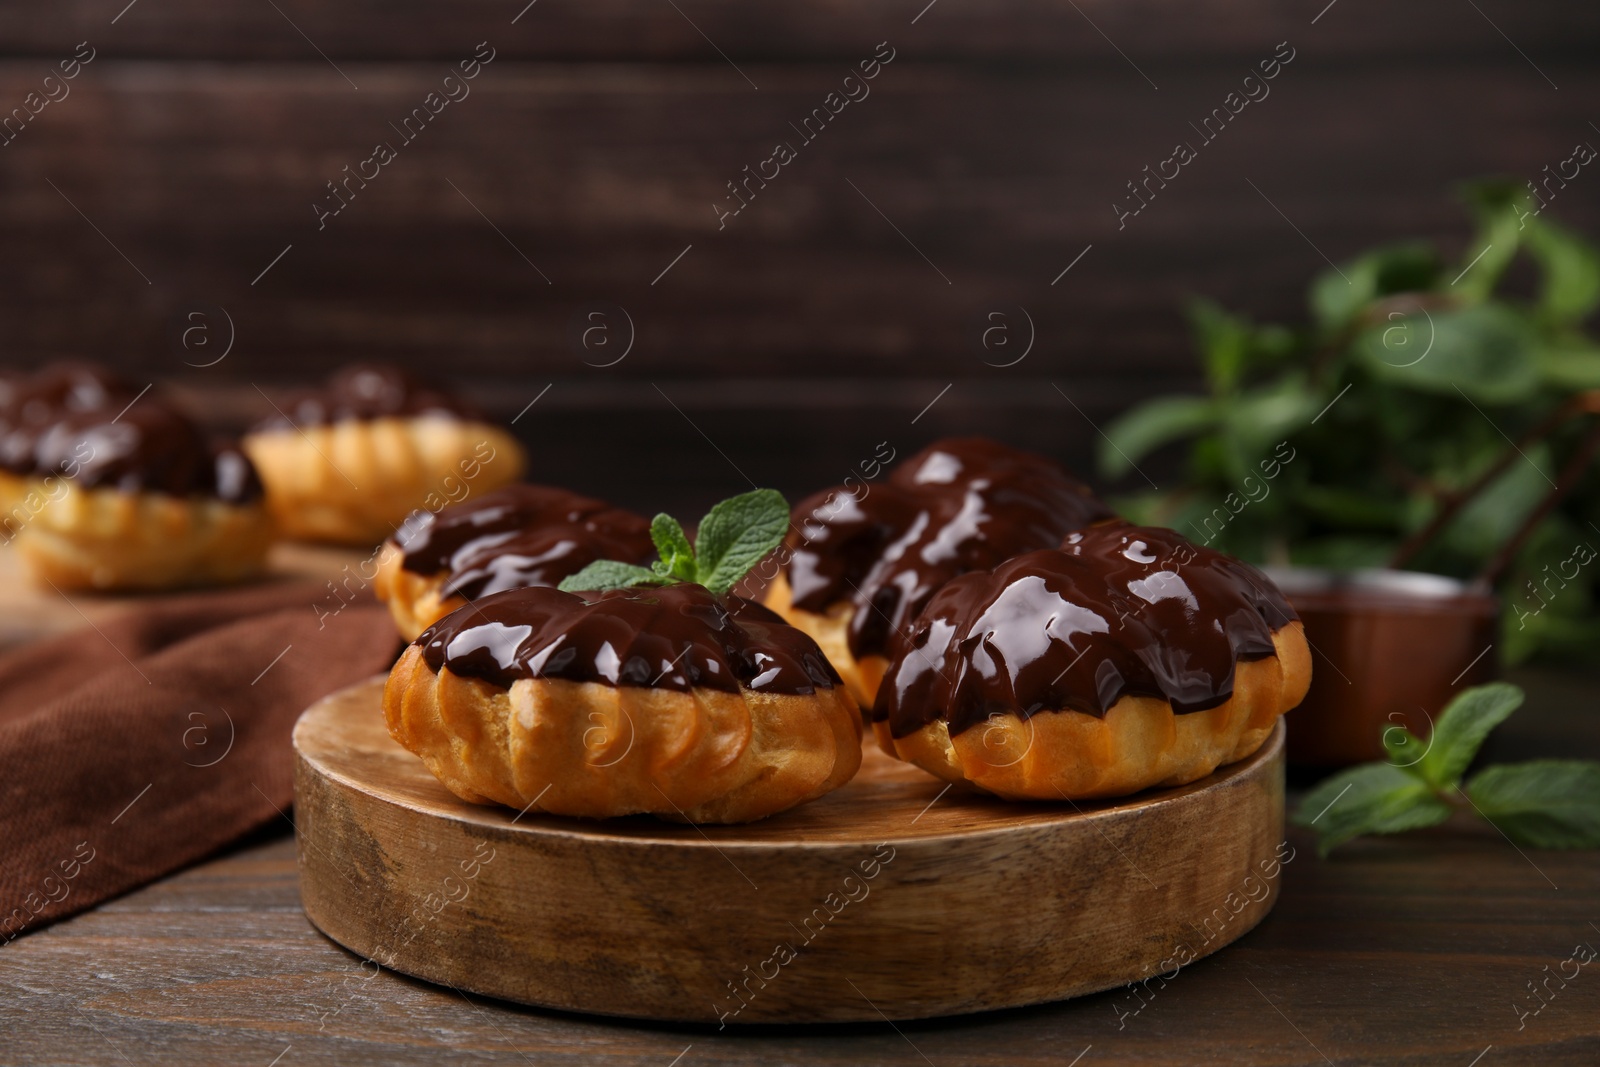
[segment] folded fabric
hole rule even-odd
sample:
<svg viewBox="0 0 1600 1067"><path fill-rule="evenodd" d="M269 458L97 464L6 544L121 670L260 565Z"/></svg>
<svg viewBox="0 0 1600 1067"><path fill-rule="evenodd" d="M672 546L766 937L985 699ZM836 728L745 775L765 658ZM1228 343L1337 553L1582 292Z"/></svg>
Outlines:
<svg viewBox="0 0 1600 1067"><path fill-rule="evenodd" d="M292 799L291 729L300 712L322 696L390 668L400 644L386 612L370 601L349 603L336 614L314 609L324 601L322 587L298 582L162 598L102 624L0 654L0 944L200 860L265 823L285 821Z"/></svg>

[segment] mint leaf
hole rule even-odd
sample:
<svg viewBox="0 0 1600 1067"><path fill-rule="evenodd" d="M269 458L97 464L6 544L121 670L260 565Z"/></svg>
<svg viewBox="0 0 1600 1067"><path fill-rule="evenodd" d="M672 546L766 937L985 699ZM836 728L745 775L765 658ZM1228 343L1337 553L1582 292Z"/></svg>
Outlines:
<svg viewBox="0 0 1600 1067"><path fill-rule="evenodd" d="M1493 766L1475 775L1466 788L1467 793L1482 815L1518 844L1541 848L1564 849L1600 848L1600 762L1563 760L1539 760L1517 764Z"/></svg>
<svg viewBox="0 0 1600 1067"><path fill-rule="evenodd" d="M1600 304L1600 255L1593 245L1574 234L1535 216L1525 235L1526 247L1537 262L1543 275L1538 309L1544 320L1561 325L1580 323Z"/></svg>
<svg viewBox="0 0 1600 1067"><path fill-rule="evenodd" d="M1536 351L1536 356L1544 381L1559 388L1575 390L1600 387L1600 350L1579 341L1557 341Z"/></svg>
<svg viewBox="0 0 1600 1067"><path fill-rule="evenodd" d="M1416 769L1426 781L1436 789L1447 790L1456 786L1490 731L1502 722L1523 702L1524 694L1520 688L1506 683L1492 683L1463 691L1448 704L1435 724L1427 752Z"/></svg>
<svg viewBox="0 0 1600 1067"><path fill-rule="evenodd" d="M1522 217L1533 206L1529 192L1509 179L1490 179L1464 184L1462 191L1478 222L1477 236L1463 249L1459 266L1464 268L1471 264L1473 268L1450 287L1463 299L1475 303L1490 299L1502 275L1514 259L1525 229ZM1473 263L1469 258L1473 248L1483 248L1483 254Z"/></svg>
<svg viewBox="0 0 1600 1067"><path fill-rule="evenodd" d="M1531 322L1511 307L1498 303L1407 314L1369 326L1353 343L1352 352L1382 381L1405 390L1441 395L1457 400L1463 395L1478 403L1505 404L1527 400L1538 390L1538 370L1533 356L1540 340Z"/></svg>
<svg viewBox="0 0 1600 1067"><path fill-rule="evenodd" d="M1438 258L1432 246L1426 243L1411 242L1378 248L1342 265L1342 269L1325 271L1314 279L1309 294L1309 301L1313 315L1323 328L1330 331L1345 327L1372 302L1392 294L1425 291L1434 284L1440 270Z"/></svg>
<svg viewBox="0 0 1600 1067"><path fill-rule="evenodd" d="M1241 316L1231 314L1218 305L1202 299L1189 302L1188 315L1209 385L1214 394L1227 394L1237 385L1249 360L1253 329L1249 321Z"/></svg>
<svg viewBox="0 0 1600 1067"><path fill-rule="evenodd" d="M789 527L789 508L782 495L775 490L759 489L723 501L714 506L700 523L696 539L696 579L715 595L724 595L758 562L781 543Z"/></svg>
<svg viewBox="0 0 1600 1067"><path fill-rule="evenodd" d="M1409 770L1420 777L1420 771L1415 769L1422 759L1427 750L1428 744L1402 727L1392 726L1385 729L1382 735L1382 743L1391 765L1403 770Z"/></svg>
<svg viewBox="0 0 1600 1067"><path fill-rule="evenodd" d="M1108 477L1118 477L1131 471L1134 464L1148 453L1169 442L1213 429L1219 421L1220 411L1215 401L1208 397L1168 396L1146 401L1108 425L1098 463Z"/></svg>
<svg viewBox="0 0 1600 1067"><path fill-rule="evenodd" d="M650 568L659 576L684 581L695 581L697 573L695 552L678 521L666 513L659 513L651 522L650 535L660 555L660 560Z"/></svg>
<svg viewBox="0 0 1600 1067"><path fill-rule="evenodd" d="M1314 827L1319 833L1318 853L1325 856L1332 848L1355 837L1370 833L1387 834L1434 825L1446 820L1453 809L1415 775L1386 763L1367 763L1325 779L1304 798L1292 821L1297 825Z"/></svg>
<svg viewBox="0 0 1600 1067"><path fill-rule="evenodd" d="M647 568L611 560L599 560L591 563L575 574L563 579L557 587L563 592L599 592L645 585L665 585L669 580Z"/></svg>

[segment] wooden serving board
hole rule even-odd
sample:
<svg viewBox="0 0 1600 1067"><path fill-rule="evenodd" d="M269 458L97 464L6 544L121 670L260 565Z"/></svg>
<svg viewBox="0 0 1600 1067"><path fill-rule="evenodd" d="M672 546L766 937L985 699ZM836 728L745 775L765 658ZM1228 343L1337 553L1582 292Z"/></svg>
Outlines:
<svg viewBox="0 0 1600 1067"><path fill-rule="evenodd" d="M158 601L161 597L196 591L187 589L169 593L109 594L79 591L63 592L35 583L14 547L0 547L0 649L102 622L126 609ZM280 542L271 548L265 580L302 579L341 581L347 567L358 574L374 552L290 542Z"/></svg>
<svg viewBox="0 0 1600 1067"><path fill-rule="evenodd" d="M458 801L386 733L380 705L381 678L332 695L307 711L296 726L296 818L303 904L311 920L333 939L378 965L460 989L524 1003L599 1014L719 1024L905 1019L1010 1007L1065 998L1167 973L1238 938L1262 920L1275 901L1283 837L1283 727L1254 755L1198 783L1109 803L1013 804L951 788L870 748L857 779L818 801L754 824L699 828L639 818L598 822L528 814Z"/></svg>

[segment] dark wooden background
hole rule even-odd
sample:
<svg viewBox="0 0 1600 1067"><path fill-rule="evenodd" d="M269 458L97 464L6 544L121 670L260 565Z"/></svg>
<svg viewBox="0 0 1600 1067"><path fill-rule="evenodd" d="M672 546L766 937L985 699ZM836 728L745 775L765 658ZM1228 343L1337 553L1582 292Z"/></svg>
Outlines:
<svg viewBox="0 0 1600 1067"><path fill-rule="evenodd" d="M987 431L1088 466L1094 427L1144 395L1196 385L1180 304L1199 293L1264 316L1296 317L1310 274L1375 242L1418 235L1458 252L1469 236L1451 184L1490 172L1530 179L1599 135L1600 7L1547 0L1470 0L1157 3L1153 0L883 0L748 4L733 0L392 2L67 0L0 7L0 115L87 39L98 56L0 155L0 316L6 365L86 355L182 390L218 425L238 425L265 411L267 392L356 358L394 359L465 385L507 419L552 385L516 425L536 452L534 474L643 506L697 507L752 480L798 493L838 479L885 438L904 453L942 432ZM1228 130L1119 233L1111 204L1146 164L1154 165L1285 39L1297 56ZM451 105L320 233L311 204L354 164L483 40L497 52L464 101ZM712 208L744 165L755 163L883 40L896 60L723 231ZM621 364L594 368L568 340L572 317L593 300L626 308L637 340ZM1033 318L1037 342L1015 367L975 344L973 322L1020 306ZM1585 171L1551 205L1556 215L1593 233L1600 229L1600 177ZM176 325L200 308L213 345L184 349Z"/></svg>

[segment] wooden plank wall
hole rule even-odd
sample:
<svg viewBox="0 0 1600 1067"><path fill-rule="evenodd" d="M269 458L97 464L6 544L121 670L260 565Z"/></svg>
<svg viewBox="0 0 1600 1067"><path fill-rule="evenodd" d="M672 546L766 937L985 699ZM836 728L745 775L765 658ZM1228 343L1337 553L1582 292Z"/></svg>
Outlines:
<svg viewBox="0 0 1600 1067"><path fill-rule="evenodd" d="M1421 0L1417 3L1105 0L823 0L753 4L724 0L473 0L450 4L253 0L68 0L0 8L0 118L34 92L59 94L0 148L0 359L17 366L68 355L106 359L186 393L218 424L240 424L267 409L261 394L354 358L394 359L465 385L507 419L541 397L516 423L538 455L534 474L641 505L695 507L752 480L798 493L839 478L885 438L904 453L942 432L994 432L1087 466L1099 424L1142 396L1196 384L1180 304L1197 292L1264 316L1297 316L1309 274L1376 242L1420 234L1459 250L1468 231L1449 189L1457 179L1494 172L1530 179L1600 133L1599 8L1547 0ZM1196 159L1121 227L1112 204L1181 140L1201 146ZM1212 143L1192 130L1264 59L1294 56ZM796 152L739 215L718 221L729 183L769 158L780 140ZM330 182L362 167L380 141L396 150L337 215L318 221ZM1600 231L1600 179L1584 173L1553 205L1558 216ZM845 87L858 95L809 143L792 127ZM457 95L409 142L392 126L447 87ZM69 82L43 80L86 41L95 57ZM985 350L977 341L983 321L1009 323L1012 348ZM611 348L582 348L578 323L609 322ZM443 79L476 52L494 57L466 86ZM863 59L894 54L866 85L843 82Z"/></svg>

